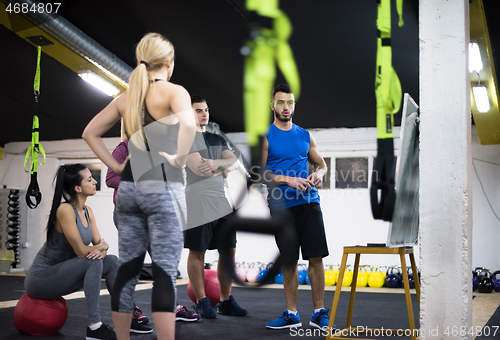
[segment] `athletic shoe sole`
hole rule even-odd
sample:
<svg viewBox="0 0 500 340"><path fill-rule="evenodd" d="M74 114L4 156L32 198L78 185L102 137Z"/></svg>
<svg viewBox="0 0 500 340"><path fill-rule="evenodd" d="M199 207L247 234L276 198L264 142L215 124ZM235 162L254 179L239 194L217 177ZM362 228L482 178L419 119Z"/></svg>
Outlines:
<svg viewBox="0 0 500 340"><path fill-rule="evenodd" d="M324 330L328 329L328 326L321 327L317 324L311 321L310 320L309 325L318 329Z"/></svg>
<svg viewBox="0 0 500 340"><path fill-rule="evenodd" d="M282 329L297 328L302 327L302 323L297 323L295 324L289 324L282 326L272 326L266 325L266 328L273 329Z"/></svg>
<svg viewBox="0 0 500 340"><path fill-rule="evenodd" d="M146 330L142 330L130 329L130 333L143 334L153 333L153 330L152 329Z"/></svg>
<svg viewBox="0 0 500 340"><path fill-rule="evenodd" d="M194 322L200 320L195 318L193 319L191 319L180 317L176 317L176 321Z"/></svg>
<svg viewBox="0 0 500 340"><path fill-rule="evenodd" d="M208 315L204 315L195 309L195 312L200 315L202 319L215 319L217 317L217 313L213 312L215 313Z"/></svg>

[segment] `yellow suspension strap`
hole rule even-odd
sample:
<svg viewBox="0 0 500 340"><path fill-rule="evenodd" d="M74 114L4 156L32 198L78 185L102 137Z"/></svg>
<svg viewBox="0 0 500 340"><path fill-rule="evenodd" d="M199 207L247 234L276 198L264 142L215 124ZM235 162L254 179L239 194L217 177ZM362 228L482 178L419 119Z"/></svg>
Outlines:
<svg viewBox="0 0 500 340"><path fill-rule="evenodd" d="M260 165L262 149L258 139L266 134L265 133L270 123L270 112L271 94L276 75L276 63L293 91L297 99L300 94L300 80L297 67L288 40L292 31L292 26L290 20L278 7L278 0L247 0L246 7L251 16L250 38L241 50L245 57L244 70L244 99L245 129L251 149L252 178L248 182L249 186L258 181L254 166ZM278 211L271 219L249 218L236 218L232 219L225 235L221 235L221 239L230 239L230 233L236 230L264 234L281 235L284 244L297 244L295 233L291 230L293 221L287 216L280 216ZM293 246L289 249L283 248L273 265L258 285L263 285L278 274L284 261L293 255ZM233 261L228 247L220 247L220 261L228 273L232 273L232 278L239 284L246 285L235 273Z"/></svg>
<svg viewBox="0 0 500 340"><path fill-rule="evenodd" d="M300 97L300 80L297 67L288 40L292 32L292 25L285 13L278 8L278 0L247 0L246 7L251 16L250 38L242 49L242 53L245 57L244 84L244 98L245 128L250 146L256 151L251 155L258 158L261 150L258 148L259 136L263 136L270 123L269 116L272 90L276 74L275 67L276 63L294 92L296 98Z"/></svg>
<svg viewBox="0 0 500 340"><path fill-rule="evenodd" d="M24 166L26 172L31 171L31 178L29 186L26 193L26 202L29 208L34 209L40 204L42 197L37 179L38 156L40 151L44 159L40 165L44 165L46 158L45 151L39 141L39 120L37 115L38 111L38 98L40 94L40 69L41 45L36 48L38 49L37 64L34 85L35 107L35 114L33 115L32 136L32 140L25 157ZM31 156L31 163L30 170L26 169L26 165ZM31 201L33 197L34 201Z"/></svg>
<svg viewBox="0 0 500 340"><path fill-rule="evenodd" d="M375 219L381 219L392 222L392 218L396 196L395 187L395 163L393 137L394 121L394 114L399 111L402 98L401 84L392 64L391 29L391 0L378 0L378 13L377 26L379 34L377 42L377 57L375 89L377 105L377 143L378 149L372 175L372 183L370 191L372 212ZM403 5L402 0L396 0L400 27L404 24L402 16Z"/></svg>

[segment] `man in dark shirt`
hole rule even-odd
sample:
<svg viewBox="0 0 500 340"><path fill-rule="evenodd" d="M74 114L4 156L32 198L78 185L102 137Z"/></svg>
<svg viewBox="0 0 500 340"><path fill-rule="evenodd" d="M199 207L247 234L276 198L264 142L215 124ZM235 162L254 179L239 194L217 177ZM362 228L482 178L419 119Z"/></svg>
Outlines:
<svg viewBox="0 0 500 340"><path fill-rule="evenodd" d="M195 311L204 318L215 318L217 313L212 309L204 288L204 260L206 250L229 248L234 263L236 240L236 233L232 233L230 239L225 239L221 237L228 228L228 221L234 211L225 196L224 183L224 172L234 170L237 166L237 158L229 149L225 140L222 136L205 131L209 120L209 110L205 99L197 94L191 97L193 107L197 115L200 127L187 160L186 174L187 228L185 232L185 248L190 248L187 265L189 279L196 297ZM217 272L220 286L220 300L217 306L217 311L221 314L237 316L245 316L248 312L237 304L231 294L232 279L224 270L223 266L218 266Z"/></svg>

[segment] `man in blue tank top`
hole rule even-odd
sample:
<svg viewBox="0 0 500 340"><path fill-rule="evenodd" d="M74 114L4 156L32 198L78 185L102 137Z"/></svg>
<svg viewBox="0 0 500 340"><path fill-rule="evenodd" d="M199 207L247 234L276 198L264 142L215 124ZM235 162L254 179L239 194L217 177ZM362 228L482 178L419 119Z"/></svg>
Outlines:
<svg viewBox="0 0 500 340"><path fill-rule="evenodd" d="M277 319L268 323L265 327L273 329L286 329L302 326L297 308L298 276L297 265L300 247L303 259L309 261L308 275L310 279L314 309L309 325L322 329L326 329L329 322L328 310L324 309L324 270L322 258L329 255L328 250L318 190L327 171L327 166L317 149L316 143L312 135L306 130L292 123L292 118L295 112L295 102L293 93L288 85L283 84L275 87L272 94L273 100L271 107L274 113L274 122L269 128L264 139L263 156L263 166L267 167L265 176L271 179L275 186L269 191L271 212L283 209L287 209L295 222L294 227L297 234L298 244L293 245L285 244L281 241L280 235L276 235L276 241L279 248L288 247L293 247L295 251L294 258L285 259L283 271L285 297L287 310ZM314 166L315 171L308 174L308 162Z"/></svg>

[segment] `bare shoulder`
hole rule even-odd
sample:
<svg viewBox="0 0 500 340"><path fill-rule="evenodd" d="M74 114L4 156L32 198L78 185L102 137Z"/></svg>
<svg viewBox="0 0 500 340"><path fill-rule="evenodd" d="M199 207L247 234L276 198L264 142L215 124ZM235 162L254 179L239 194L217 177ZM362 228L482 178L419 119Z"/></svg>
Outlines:
<svg viewBox="0 0 500 340"><path fill-rule="evenodd" d="M56 212L56 216L59 218L69 216L72 214L74 215L73 207L68 203L64 203L60 204Z"/></svg>
<svg viewBox="0 0 500 340"><path fill-rule="evenodd" d="M93 212L91 208L89 206L85 205L85 209L86 208L88 212L91 217L93 216Z"/></svg>
<svg viewBox="0 0 500 340"><path fill-rule="evenodd" d="M311 133L309 133L310 139L311 148L312 147L316 147L316 141L314 137Z"/></svg>
<svg viewBox="0 0 500 340"><path fill-rule="evenodd" d="M127 91L125 92L116 98L114 100L119 112L122 114L125 112L126 106L127 95Z"/></svg>
<svg viewBox="0 0 500 340"><path fill-rule="evenodd" d="M189 95L187 90L182 86L177 84L165 81L166 82L159 82L157 83L162 90L166 91L166 94L170 96L187 95Z"/></svg>
<svg viewBox="0 0 500 340"><path fill-rule="evenodd" d="M262 139L262 145L265 149L269 148L269 143L267 137L264 135Z"/></svg>

